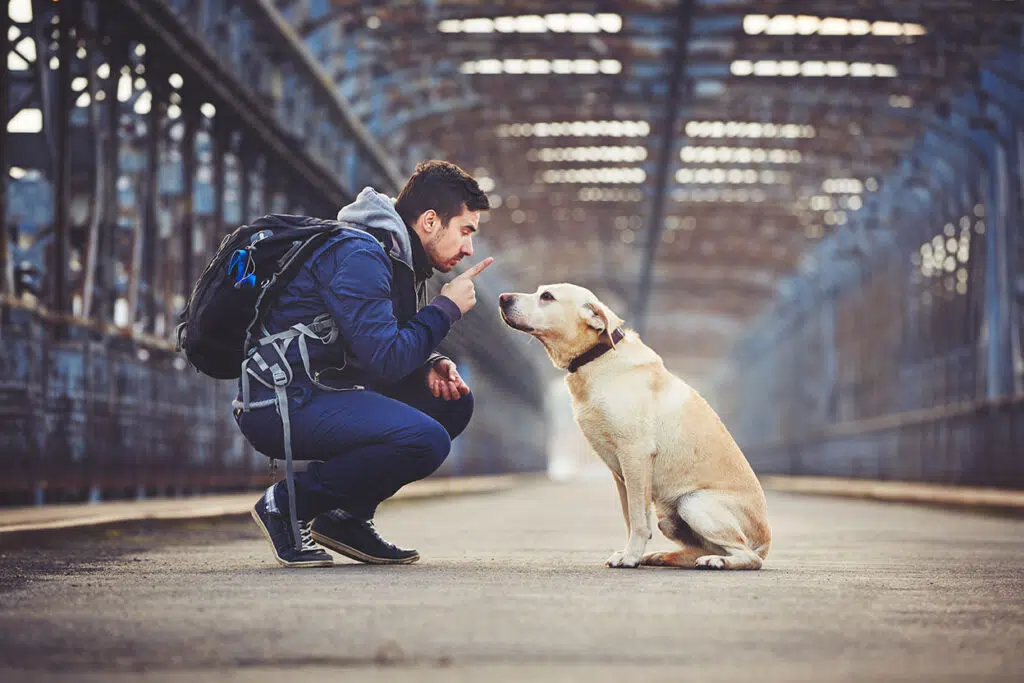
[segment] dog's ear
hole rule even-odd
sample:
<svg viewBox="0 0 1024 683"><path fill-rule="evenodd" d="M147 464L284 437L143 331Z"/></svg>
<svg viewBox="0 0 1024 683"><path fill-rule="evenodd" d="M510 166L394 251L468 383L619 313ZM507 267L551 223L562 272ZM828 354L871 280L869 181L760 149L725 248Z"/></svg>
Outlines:
<svg viewBox="0 0 1024 683"><path fill-rule="evenodd" d="M610 323L610 316L608 311L602 304L589 302L584 304L581 310L581 315L590 327L596 330L600 333L600 339L610 345L614 348L615 344L611 336Z"/></svg>

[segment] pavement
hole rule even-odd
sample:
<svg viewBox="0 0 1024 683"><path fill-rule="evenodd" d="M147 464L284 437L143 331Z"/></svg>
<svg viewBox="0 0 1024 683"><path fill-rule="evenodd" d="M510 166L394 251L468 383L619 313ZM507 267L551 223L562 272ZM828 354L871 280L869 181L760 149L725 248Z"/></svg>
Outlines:
<svg viewBox="0 0 1024 683"><path fill-rule="evenodd" d="M155 498L140 500L119 500L94 503L75 503L12 507L0 507L0 548L30 533L43 531L74 530L84 527L113 525L143 520L176 521L247 515L259 494L258 490L239 493L218 494ZM394 497L399 500L499 491L541 476L532 474L450 477L432 477L406 485Z"/></svg>
<svg viewBox="0 0 1024 683"><path fill-rule="evenodd" d="M232 516L160 525L151 520L40 537L38 543L0 551L0 680L11 683L46 681L112 682L313 681L605 681L665 679L688 681L1020 681L1024 667L1024 520L969 511L770 491L773 550L760 572L719 572L653 568L609 570L602 563L626 538L611 477L569 483L529 482L491 493L400 501L382 507L377 526L388 539L420 550L419 564L392 567L362 566L340 558L333 568L297 570L278 568L252 522ZM656 531L650 549L672 548Z"/></svg>

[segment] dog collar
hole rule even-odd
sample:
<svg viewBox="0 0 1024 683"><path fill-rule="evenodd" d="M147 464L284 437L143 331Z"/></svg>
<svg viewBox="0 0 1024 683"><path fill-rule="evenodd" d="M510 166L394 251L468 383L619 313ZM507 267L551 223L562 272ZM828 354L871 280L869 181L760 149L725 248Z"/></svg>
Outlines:
<svg viewBox="0 0 1024 683"><path fill-rule="evenodd" d="M591 348L587 351L573 359L567 366L568 373L576 372L581 367L595 360L612 349L613 345L621 341L625 335L621 326L611 334L612 345L608 345L600 343Z"/></svg>

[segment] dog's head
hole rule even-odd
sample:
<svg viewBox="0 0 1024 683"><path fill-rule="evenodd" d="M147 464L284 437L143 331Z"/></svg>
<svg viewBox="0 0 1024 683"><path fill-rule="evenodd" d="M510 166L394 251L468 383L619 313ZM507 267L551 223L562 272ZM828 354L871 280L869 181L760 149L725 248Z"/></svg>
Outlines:
<svg viewBox="0 0 1024 683"><path fill-rule="evenodd" d="M565 283L540 286L533 294L517 293L504 293L499 296L499 307L503 321L511 327L534 336L542 342L556 367L565 368L572 360L598 344L614 345L611 335L623 322L591 292L583 287Z"/></svg>

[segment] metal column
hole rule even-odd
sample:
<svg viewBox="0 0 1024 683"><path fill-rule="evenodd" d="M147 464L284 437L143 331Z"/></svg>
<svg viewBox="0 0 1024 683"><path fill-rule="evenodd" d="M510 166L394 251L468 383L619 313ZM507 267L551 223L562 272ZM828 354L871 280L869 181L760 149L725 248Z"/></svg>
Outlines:
<svg viewBox="0 0 1024 683"><path fill-rule="evenodd" d="M105 90L106 118L106 137L103 143L105 147L104 166L98 171L104 174L103 222L99 229L100 240L97 250L100 256L97 262L99 289L96 307L98 317L103 321L112 321L116 296L116 273L115 264L117 260L116 244L119 213L117 183L120 170L119 107L117 96L118 78L123 62L123 57L112 58L109 63L111 77L107 79Z"/></svg>
<svg viewBox="0 0 1024 683"><path fill-rule="evenodd" d="M69 213L71 188L70 128L71 98L71 62L76 47L72 32L81 14L81 3L59 3L58 14L60 18L57 81L55 97L54 120L48 122L55 127L55 140L53 164L54 200L54 242L49 265L52 287L49 299L51 308L58 311L69 311L70 298L68 291L68 264L70 221Z"/></svg>
<svg viewBox="0 0 1024 683"><path fill-rule="evenodd" d="M223 120L215 117L211 133L213 157L214 191L213 224L210 234L206 235L208 241L207 252L203 255L208 258L213 256L225 232L225 221L224 202L226 182L225 174L226 170L225 155L231 151L230 133L223 124Z"/></svg>
<svg viewBox="0 0 1024 683"><path fill-rule="evenodd" d="M986 230L985 234L986 252L984 322L986 333L986 397L993 400L1011 393L1013 382L1010 351L1009 307L1010 303L1009 280L1007 269L1008 223L1007 208L1009 187L1006 151L1000 142L996 148L994 156L993 172L987 174L989 200L985 218Z"/></svg>
<svg viewBox="0 0 1024 683"><path fill-rule="evenodd" d="M182 193L185 199L185 212L182 217L181 234L183 295L188 297L197 275L194 265L194 244L195 222L194 206L195 202L196 147L195 142L199 114L191 102L186 101L182 105L183 114L181 118L183 131L180 147L182 157L183 177Z"/></svg>
<svg viewBox="0 0 1024 683"><path fill-rule="evenodd" d="M662 124L661 139L654 182L654 194L648 220L646 244L640 270L640 280L634 312L634 325L641 335L645 332L648 307L650 302L655 258L662 231L665 197L670 176L673 149L675 144L678 116L683 97L683 87L695 0L678 0L676 32L672 68Z"/></svg>
<svg viewBox="0 0 1024 683"><path fill-rule="evenodd" d="M156 302L158 284L157 277L157 260L156 253L158 246L157 204L159 193L159 142L162 135L161 120L165 115L166 107L166 94L161 87L153 89L153 100L147 119L146 157L146 184L145 203L142 211L143 229L140 234L142 239L141 280L145 285L145 293L141 300L142 317L146 321L145 330L154 332L157 307Z"/></svg>
<svg viewBox="0 0 1024 683"><path fill-rule="evenodd" d="M245 224L252 220L250 202L251 186L250 167L255 164L255 157L249 149L244 136L239 141L237 156L237 163L239 171L239 196L238 201L240 209L239 224Z"/></svg>
<svg viewBox="0 0 1024 683"><path fill-rule="evenodd" d="M9 13L5 7L0 8L0 42L4 45L0 61L0 129L0 188L0 294L13 293L12 268L10 248L10 236L7 226L6 194L8 182L7 139L7 125L9 118L9 74L7 64L7 55L10 51L10 42L8 38L10 23Z"/></svg>

